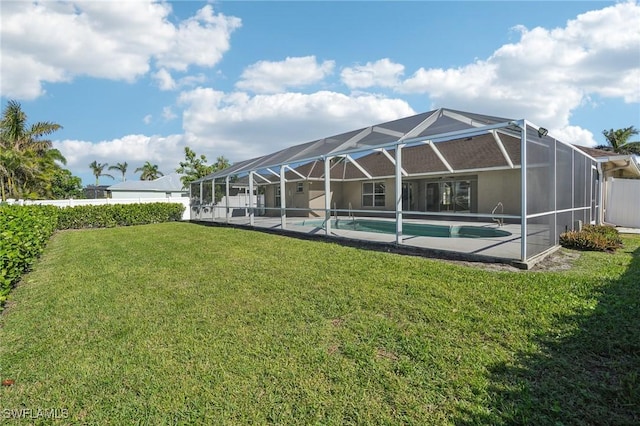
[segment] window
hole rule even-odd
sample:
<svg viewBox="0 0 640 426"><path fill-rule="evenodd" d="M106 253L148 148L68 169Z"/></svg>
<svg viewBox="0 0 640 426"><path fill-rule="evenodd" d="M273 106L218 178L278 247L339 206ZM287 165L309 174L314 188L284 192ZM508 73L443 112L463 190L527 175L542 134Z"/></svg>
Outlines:
<svg viewBox="0 0 640 426"><path fill-rule="evenodd" d="M298 182L296 185L296 193L303 193L304 191L304 182Z"/></svg>
<svg viewBox="0 0 640 426"><path fill-rule="evenodd" d="M362 207L385 207L385 183L381 181L377 182L367 182L363 183L362 188Z"/></svg>
<svg viewBox="0 0 640 426"><path fill-rule="evenodd" d="M279 185L278 185L276 186L275 187L275 201L274 206L276 207L280 207L281 205L281 189Z"/></svg>

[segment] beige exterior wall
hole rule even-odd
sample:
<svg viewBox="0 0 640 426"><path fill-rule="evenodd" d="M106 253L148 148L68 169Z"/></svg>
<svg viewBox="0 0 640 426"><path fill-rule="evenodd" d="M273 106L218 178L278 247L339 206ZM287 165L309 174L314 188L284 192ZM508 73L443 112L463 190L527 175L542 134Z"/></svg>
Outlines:
<svg viewBox="0 0 640 426"><path fill-rule="evenodd" d="M504 214L519 215L521 198L520 183L520 169L489 171L468 175L470 179L477 179L477 186L474 185L475 194L473 194L478 213L490 213L498 202L502 202L504 207ZM350 204L353 210L377 210L381 212L395 211L395 184L394 179L379 179L385 183L385 207L362 207L362 181L332 182L331 187L331 209L336 204L339 209L348 209ZM288 212L287 216L298 216L323 217L325 204L324 181L308 181L303 183L304 189L302 193L297 192L297 182L286 183L286 208L309 208L311 211ZM412 184L412 209L418 211L426 211L426 183L437 181L437 177L406 180ZM274 207L276 185L266 185L265 190L265 199L266 207ZM266 216L279 216L279 210L266 210ZM444 180L452 177L443 175Z"/></svg>
<svg viewBox="0 0 640 426"><path fill-rule="evenodd" d="M285 206L288 208L297 208L310 209L310 211L288 211L286 216L293 217L297 216L306 217L324 217L325 199L324 186L324 182L318 181L307 181L303 183L303 192L297 192L298 182L290 182L286 184L286 193ZM335 201L339 209L342 202L342 184L333 182L332 184L331 199L331 207L332 209ZM265 204L267 208L271 208L275 207L275 195L278 184L265 186ZM280 210L267 210L264 215L271 216L280 216Z"/></svg>
<svg viewBox="0 0 640 426"><path fill-rule="evenodd" d="M521 211L520 207L521 201L521 178L520 169L514 169L510 170L492 171L478 173L478 213L490 213L498 202L502 202L504 209L504 214L515 215L520 215Z"/></svg>
<svg viewBox="0 0 640 426"><path fill-rule="evenodd" d="M311 181L309 187L309 191L308 195L309 199L309 207L311 211L309 214L310 217L324 217L325 201L324 182L318 181ZM340 183L332 182L331 188L330 203L332 209L335 203L340 209L343 204L343 185Z"/></svg>

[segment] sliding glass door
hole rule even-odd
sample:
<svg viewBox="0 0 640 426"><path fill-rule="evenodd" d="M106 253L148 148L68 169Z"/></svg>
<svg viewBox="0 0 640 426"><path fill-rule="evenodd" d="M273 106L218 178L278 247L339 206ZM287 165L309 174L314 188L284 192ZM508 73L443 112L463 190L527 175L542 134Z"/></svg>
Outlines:
<svg viewBox="0 0 640 426"><path fill-rule="evenodd" d="M427 211L438 212L447 212L456 213L471 212L471 206L473 193L472 188L472 182L468 180L460 180L458 181L446 181L427 183L426 188L426 207Z"/></svg>

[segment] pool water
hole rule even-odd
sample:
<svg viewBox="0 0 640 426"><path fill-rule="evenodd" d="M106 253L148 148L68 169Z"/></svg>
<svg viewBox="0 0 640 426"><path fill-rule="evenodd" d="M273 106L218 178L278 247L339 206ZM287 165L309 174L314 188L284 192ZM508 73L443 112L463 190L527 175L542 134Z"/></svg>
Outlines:
<svg viewBox="0 0 640 426"><path fill-rule="evenodd" d="M493 228L468 225L439 225L420 223L403 223L403 235L449 238L486 238L503 237L512 235L510 232ZM391 234L396 234L396 225L395 221L391 221L368 219L331 219L331 228L336 229ZM324 228L324 221L316 219L302 221L297 225Z"/></svg>

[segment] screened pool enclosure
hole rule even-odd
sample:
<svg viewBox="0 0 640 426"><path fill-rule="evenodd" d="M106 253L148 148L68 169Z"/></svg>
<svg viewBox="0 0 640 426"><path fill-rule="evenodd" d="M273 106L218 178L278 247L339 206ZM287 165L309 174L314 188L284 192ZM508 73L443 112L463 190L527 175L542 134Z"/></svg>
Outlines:
<svg viewBox="0 0 640 426"><path fill-rule="evenodd" d="M192 183L190 188L192 220L217 222L250 227L327 236L454 252L525 264L557 246L560 233L598 220L600 192L598 162L580 149L551 137L546 130L523 119L516 120L445 109L440 109L293 146L274 153L240 162Z"/></svg>

